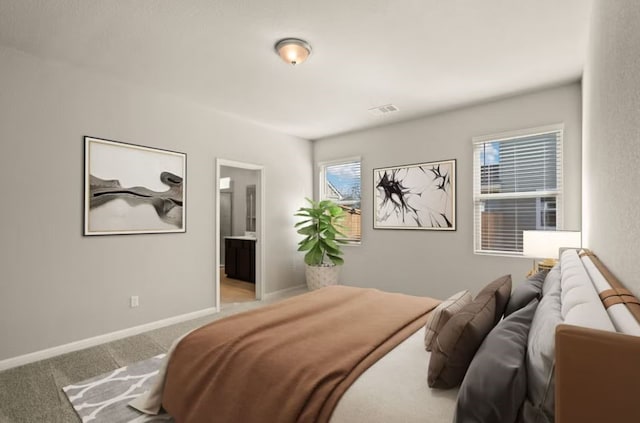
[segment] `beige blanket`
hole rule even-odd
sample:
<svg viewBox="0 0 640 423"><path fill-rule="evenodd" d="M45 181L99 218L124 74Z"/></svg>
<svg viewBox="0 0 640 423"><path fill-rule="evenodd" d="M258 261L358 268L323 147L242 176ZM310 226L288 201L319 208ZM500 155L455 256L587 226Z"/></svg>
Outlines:
<svg viewBox="0 0 640 423"><path fill-rule="evenodd" d="M427 313L440 302L435 299L340 286L326 288L269 306L214 322L192 332L177 345L168 364L162 400L163 407L180 423L217 422L327 422L337 402L352 382L372 364L425 323Z"/></svg>

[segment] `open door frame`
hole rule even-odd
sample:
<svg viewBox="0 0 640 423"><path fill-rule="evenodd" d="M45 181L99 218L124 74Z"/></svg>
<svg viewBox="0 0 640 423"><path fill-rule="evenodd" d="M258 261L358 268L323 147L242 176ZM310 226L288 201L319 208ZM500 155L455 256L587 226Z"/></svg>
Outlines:
<svg viewBox="0 0 640 423"><path fill-rule="evenodd" d="M256 284L255 291L257 300L261 300L264 295L264 277L265 261L263 245L265 245L265 227L264 223L265 215L265 183L264 166L260 165L217 158L215 167L216 171L215 176L216 207L215 220L215 243L216 247L215 268L215 277L216 309L220 312L220 254L222 243L220 237L220 186L219 182L221 174L221 166L232 167L249 170L253 170L258 172L257 197L258 201L257 209L258 213L256 225Z"/></svg>

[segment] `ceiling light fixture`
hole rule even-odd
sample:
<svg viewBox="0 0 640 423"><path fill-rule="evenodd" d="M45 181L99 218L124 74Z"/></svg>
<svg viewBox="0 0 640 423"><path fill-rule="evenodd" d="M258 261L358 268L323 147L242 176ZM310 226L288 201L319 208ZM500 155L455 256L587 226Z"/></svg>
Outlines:
<svg viewBox="0 0 640 423"><path fill-rule="evenodd" d="M275 45L275 50L278 54L286 63L294 65L303 63L308 58L311 53L311 46L304 40L293 38L287 38L278 41Z"/></svg>

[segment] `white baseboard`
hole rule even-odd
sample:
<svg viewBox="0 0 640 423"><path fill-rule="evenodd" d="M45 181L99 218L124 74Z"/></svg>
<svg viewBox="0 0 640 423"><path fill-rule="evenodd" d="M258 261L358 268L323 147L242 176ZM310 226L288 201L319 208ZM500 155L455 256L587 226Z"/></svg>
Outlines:
<svg viewBox="0 0 640 423"><path fill-rule="evenodd" d="M264 300L268 300L273 298L287 293L293 291L302 289L306 289L306 284L302 284L286 288L276 291L270 293L266 293L263 297Z"/></svg>
<svg viewBox="0 0 640 423"><path fill-rule="evenodd" d="M0 360L0 371L46 359L59 355L91 347L156 329L215 313L218 311L216 307L209 308L164 319L121 330L89 338L54 347L3 360Z"/></svg>

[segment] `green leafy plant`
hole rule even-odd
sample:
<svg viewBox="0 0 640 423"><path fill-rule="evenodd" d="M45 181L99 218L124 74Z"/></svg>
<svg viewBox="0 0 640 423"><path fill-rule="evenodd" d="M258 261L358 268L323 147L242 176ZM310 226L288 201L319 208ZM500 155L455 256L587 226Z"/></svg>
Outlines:
<svg viewBox="0 0 640 423"><path fill-rule="evenodd" d="M304 258L306 264L311 266L332 265L342 265L344 262L340 245L347 243L339 237L345 237L340 231L342 227L341 222L345 217L345 213L343 209L333 202L329 200L325 200L317 202L310 199L306 198L310 205L309 207L301 207L294 216L304 217L305 219L296 224L294 228L298 228L297 233L306 236L303 240L298 243L299 246L298 251L307 251Z"/></svg>

